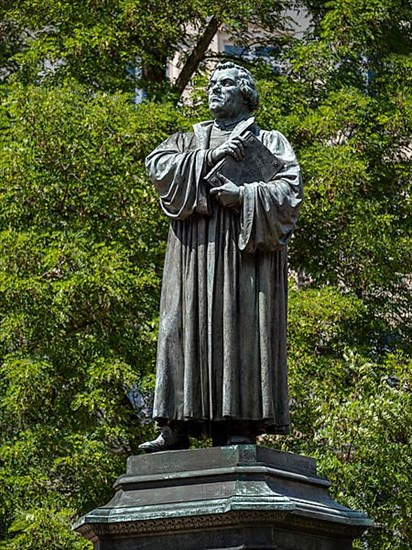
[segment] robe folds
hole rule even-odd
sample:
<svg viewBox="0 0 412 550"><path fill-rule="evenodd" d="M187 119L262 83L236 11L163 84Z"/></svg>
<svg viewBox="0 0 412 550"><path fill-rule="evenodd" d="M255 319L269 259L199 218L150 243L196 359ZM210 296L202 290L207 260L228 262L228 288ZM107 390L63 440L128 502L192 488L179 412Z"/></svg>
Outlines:
<svg viewBox="0 0 412 550"><path fill-rule="evenodd" d="M261 142L284 163L282 170L268 183L258 181L244 184L243 201L238 209L221 206L217 198L209 195L209 188L203 177L211 170L207 163L213 121L208 121L194 126L194 133L176 133L160 145L147 157L146 164L160 198L162 210L171 218L163 276L158 344L156 382L153 416L158 420L197 422L207 424L211 421L249 421L258 426L257 433L285 433L289 424L286 354L287 290L287 243L292 234L303 197L299 167L292 149L285 137L277 131L264 131L254 126L250 128Z"/></svg>

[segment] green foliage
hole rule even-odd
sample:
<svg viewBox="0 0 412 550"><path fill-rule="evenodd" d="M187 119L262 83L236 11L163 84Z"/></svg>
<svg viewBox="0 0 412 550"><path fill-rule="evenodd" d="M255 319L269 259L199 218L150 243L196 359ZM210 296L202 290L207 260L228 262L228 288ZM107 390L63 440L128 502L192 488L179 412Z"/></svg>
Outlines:
<svg viewBox="0 0 412 550"><path fill-rule="evenodd" d="M344 356L347 376L351 379L344 392L330 392L324 395L323 404L319 406L319 417L323 419L316 426L317 430L316 439L317 448L312 454L319 459L321 472L332 481L334 493L339 501L352 507L365 509L380 527L368 535L368 544L373 548L408 548L412 537L411 521L411 451L412 439L410 429L412 418L412 361L401 354L397 356L388 355L381 364L372 363L354 354L349 353Z"/></svg>
<svg viewBox="0 0 412 550"><path fill-rule="evenodd" d="M412 174L410 137L412 132L411 60L406 53L412 51L412 39L409 26L401 23L410 20L412 9L405 4L399 7L397 2L371 2L363 3L361 12L356 2L330 2L313 35L284 52L284 62L289 64L291 74L261 81L262 103L259 119L262 126L278 128L289 137L297 150L304 176L306 199L291 252L291 264L302 279L306 276L312 283L335 285L360 297L368 307L372 318L391 322L384 331L406 348L412 343L408 314L412 306L410 289L411 241L411 188ZM391 29L402 37L402 49L389 46L387 35L389 22ZM396 17L390 19L386 10L387 4L391 4L391 14L400 8ZM351 57L347 56L343 43L350 43ZM371 40L370 25L376 32Z"/></svg>
<svg viewBox="0 0 412 550"><path fill-rule="evenodd" d="M145 420L153 386L159 290L167 225L144 167L144 156L165 137L207 117L204 92L196 87L191 104L175 109L170 85L163 80L166 57L172 58L182 43L194 44L210 14L227 24L242 42L249 20L273 29L285 24L273 2L187 2L177 10L174 2L123 0L85 2L9 0L1 4L0 91L0 471L0 547L5 550L78 549L91 546L71 533L70 524L75 517L110 499L112 482L124 469L124 460L152 430ZM276 40L285 71L279 75L261 63L254 65L262 100L257 120L262 127L279 129L294 143L303 171L307 199L290 250L291 269L297 284L290 287L289 358L292 429L291 436L266 440L279 448L316 457L321 472L331 480L334 496L343 503L366 511L381 526L358 543L361 548L405 550L411 538L411 324L411 153L412 117L411 6L402 0L307 0L315 24L302 41ZM130 101L136 84L144 86L159 101L133 105ZM126 70L137 63L143 70L140 78ZM205 74L197 74L194 83L203 86ZM198 34L187 34L191 24Z"/></svg>
<svg viewBox="0 0 412 550"><path fill-rule="evenodd" d="M52 550L60 550L63 548L71 548L74 550L85 550L91 548L90 543L84 539L77 537L66 528L73 514L73 511L65 508L56 509L43 507L19 513L9 531L16 535L10 543L0 543L0 548L6 548L9 550L20 550L24 548L46 548Z"/></svg>
<svg viewBox="0 0 412 550"><path fill-rule="evenodd" d="M288 3L284 0L256 2L241 0L233 0L229 3L212 0L187 0L177 6L175 0L113 0L108 1L82 0L20 0L3 2L0 13L3 24L4 37L0 44L0 66L6 65L15 78L27 84L39 81L39 71L44 82L58 84L67 78L74 78L91 89L114 92L120 90L132 92L137 84L158 97L171 90L165 80L166 61L182 48L182 44L193 45L200 35L211 15L234 32L238 38L247 32L248 22L253 21L270 30L283 28L285 19L281 8ZM140 67L136 73L134 67Z"/></svg>
<svg viewBox="0 0 412 550"><path fill-rule="evenodd" d="M292 435L271 442L279 448L316 457L321 472L332 481L332 493L342 503L364 510L377 522L379 528L368 533L356 547L405 550L410 547L412 515L411 470L411 342L411 206L412 158L411 143L412 127L411 60L412 46L410 24L412 9L406 2L372 0L362 3L347 0L319 4L314 32L283 54L291 74L263 79L260 83L263 107L258 115L262 127L277 127L292 140L301 163L305 184L306 200L290 252L291 265L299 282L299 289L291 288L289 322L289 368L292 421Z"/></svg>
<svg viewBox="0 0 412 550"><path fill-rule="evenodd" d="M318 409L320 396L324 397L330 389L331 376L336 375L335 383L339 387L345 384L345 378L339 377L343 371L343 354L349 345L356 345L356 330L361 323L365 311L360 300L353 296L343 296L333 287L299 290L292 287L290 293L290 299L288 323L289 353L288 359L290 392L293 399L291 414L293 421L293 437L288 440L290 451L299 452L295 449L301 449L301 438L307 436L312 442L319 413Z"/></svg>
<svg viewBox="0 0 412 550"><path fill-rule="evenodd" d="M319 471L332 482L331 490L336 499L349 507L365 510L379 526L358 543L358 548L393 548L406 549L412 536L410 519L412 495L411 487L412 405L412 360L402 353L382 355L377 362L352 349L359 348L359 335L354 332L362 317L364 307L358 298L342 295L332 288L299 290L292 288L289 327L290 346L289 355L290 392L293 397L292 406L293 431L290 436L272 441L268 436L267 441L280 449L316 457Z"/></svg>
<svg viewBox="0 0 412 550"><path fill-rule="evenodd" d="M140 422L139 402L134 408L127 394L143 396L152 382L159 285L167 222L159 213L158 201L148 181L142 160L155 144L184 123L171 106L158 107L148 104L133 107L122 94L89 96L76 84L56 90L17 87L5 97L2 114L4 144L1 161L0 254L0 473L2 488L0 499L0 530L10 534L3 548L84 548L67 530L71 518L109 498L112 482L124 467L124 458L134 450L148 428Z"/></svg>

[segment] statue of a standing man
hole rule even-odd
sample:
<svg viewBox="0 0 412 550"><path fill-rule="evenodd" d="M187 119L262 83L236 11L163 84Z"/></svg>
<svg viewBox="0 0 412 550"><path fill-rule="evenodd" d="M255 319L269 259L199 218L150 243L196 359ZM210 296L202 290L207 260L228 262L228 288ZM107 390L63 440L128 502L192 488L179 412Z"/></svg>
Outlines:
<svg viewBox="0 0 412 550"><path fill-rule="evenodd" d="M161 430L159 437L139 446L147 452L189 447L188 435L209 434L215 445L256 442L256 435L264 433L287 433L289 425L286 354L287 279L287 243L292 234L302 201L302 188L299 167L293 150L283 135L276 131L266 131L256 127L251 113L258 107L259 97L250 71L230 62L217 65L208 88L209 108L215 120L195 124L193 133L176 133L160 145L148 156L146 163L164 211L171 219L163 278L158 345L156 385L153 415ZM261 181L259 172L249 182L233 181L219 174L217 186L211 188L206 177L217 164L229 157L237 163L253 162L259 168L259 153L248 159L248 149L251 135L268 149L281 165L279 170L269 181Z"/></svg>

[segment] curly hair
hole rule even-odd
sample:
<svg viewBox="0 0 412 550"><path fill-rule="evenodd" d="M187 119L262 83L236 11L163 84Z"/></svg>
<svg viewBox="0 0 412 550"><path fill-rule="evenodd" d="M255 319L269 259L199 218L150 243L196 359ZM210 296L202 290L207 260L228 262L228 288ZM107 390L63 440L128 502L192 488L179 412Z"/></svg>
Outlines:
<svg viewBox="0 0 412 550"><path fill-rule="evenodd" d="M231 61L226 62L221 62L216 65L214 72L218 70L231 69L237 69L240 82L240 90L242 95L246 101L249 111L252 112L258 108L259 104L259 95L254 82L252 74L245 68Z"/></svg>

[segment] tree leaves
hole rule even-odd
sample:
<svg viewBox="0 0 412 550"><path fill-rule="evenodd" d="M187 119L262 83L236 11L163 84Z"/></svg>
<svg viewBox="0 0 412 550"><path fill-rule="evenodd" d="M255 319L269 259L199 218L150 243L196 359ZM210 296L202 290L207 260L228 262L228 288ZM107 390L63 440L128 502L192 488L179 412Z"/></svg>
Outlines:
<svg viewBox="0 0 412 550"><path fill-rule="evenodd" d="M204 90L194 89L193 102L175 109L169 83L163 83L165 62L184 42L192 45L212 13L236 34L245 32L249 19L273 29L285 24L273 2L251 3L187 2L176 11L174 2L129 0L77 2L27 0L2 4L0 139L0 358L0 531L3 549L86 548L90 545L70 532L72 518L110 499L112 482L124 469L124 460L149 433L150 399L154 383L154 365L159 291L167 225L143 166L144 156L169 135L207 117ZM412 125L411 68L410 5L399 0L307 2L315 16L313 26L303 40L275 40L282 74L261 62L253 65L262 99L258 117L261 127L278 129L291 140L302 166L307 197L290 250L291 273L296 282L290 286L289 331L289 370L292 422L291 436L265 440L284 450L316 456L321 471L330 478L335 496L347 505L366 510L382 527L369 533L358 547L406 549L410 536L411 365L410 360L411 171L410 140ZM134 90L140 78L158 101L133 105ZM148 69L140 76L130 66ZM191 25L198 34L187 37Z"/></svg>
<svg viewBox="0 0 412 550"><path fill-rule="evenodd" d="M0 352L2 359L0 380L0 474L5 490L0 499L2 533L11 528L5 548L36 548L39 543L62 549L85 546L70 534L69 518L109 498L113 479L123 470L125 457L134 451L148 428L139 421L148 379L152 380L159 287L166 226L141 159L179 124L181 117L168 106L141 105L135 108L123 94L90 96L75 83L58 90L17 86L4 102L4 146L1 162L2 174L0 220ZM66 532L53 534L53 528L61 529L64 522ZM46 510L52 516L45 522Z"/></svg>
<svg viewBox="0 0 412 550"><path fill-rule="evenodd" d="M358 548L407 548L411 537L411 441L410 285L411 247L410 200L412 178L410 144L412 130L409 58L411 53L410 26L403 24L411 19L411 8L406 3L373 1L355 5L350 0L322 5L312 35L284 53L283 61L290 74L267 79L260 85L263 92L262 126L279 128L292 140L303 170L306 199L290 251L290 257L298 285L290 291L289 326L289 372L293 431L290 437L271 442L280 449L316 456L320 469L332 482L332 491L340 502L366 511L380 525L356 544ZM395 45L392 40L398 33L399 39ZM394 19L389 15L399 9Z"/></svg>

